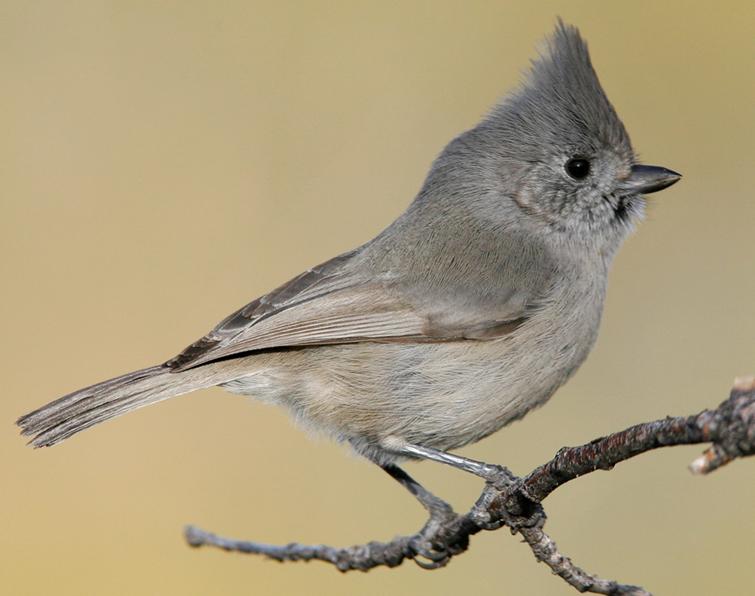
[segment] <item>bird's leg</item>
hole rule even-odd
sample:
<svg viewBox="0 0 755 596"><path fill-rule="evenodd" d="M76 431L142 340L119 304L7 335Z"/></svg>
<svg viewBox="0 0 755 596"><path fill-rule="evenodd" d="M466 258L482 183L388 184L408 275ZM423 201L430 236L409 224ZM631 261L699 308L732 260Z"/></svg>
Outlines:
<svg viewBox="0 0 755 596"><path fill-rule="evenodd" d="M417 535L412 547L416 554L428 560L428 563L415 558L415 562L423 568L432 569L443 566L447 563L455 552L450 552L444 548L438 548L435 538L440 528L444 527L449 521L457 516L452 507L446 502L433 494L410 476L401 468L393 464L385 464L380 466L392 477L408 490L423 506L430 516L424 527Z"/></svg>
<svg viewBox="0 0 755 596"><path fill-rule="evenodd" d="M393 450L400 455L443 463L478 476L492 484L508 484L514 477L508 469L499 465L490 464L428 447L404 443Z"/></svg>
<svg viewBox="0 0 755 596"><path fill-rule="evenodd" d="M410 492L425 508L432 518L441 518L446 519L454 514L452 507L446 502L433 494L410 476L401 468L393 464L387 464L381 466L390 476L396 480Z"/></svg>

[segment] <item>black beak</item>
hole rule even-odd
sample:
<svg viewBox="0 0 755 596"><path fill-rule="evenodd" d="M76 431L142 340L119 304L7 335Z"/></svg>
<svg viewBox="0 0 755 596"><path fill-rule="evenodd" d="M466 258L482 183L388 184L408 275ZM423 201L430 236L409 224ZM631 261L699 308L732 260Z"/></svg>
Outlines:
<svg viewBox="0 0 755 596"><path fill-rule="evenodd" d="M681 178L680 174L671 170L659 166L635 165L631 167L631 173L629 177L621 183L620 189L632 194L647 194L659 191L669 187L675 183Z"/></svg>

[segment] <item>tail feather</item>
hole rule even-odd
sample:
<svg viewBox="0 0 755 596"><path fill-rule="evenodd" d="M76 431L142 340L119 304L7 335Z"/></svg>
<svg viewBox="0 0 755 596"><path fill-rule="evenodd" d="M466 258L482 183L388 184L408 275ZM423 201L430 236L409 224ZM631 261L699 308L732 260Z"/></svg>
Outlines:
<svg viewBox="0 0 755 596"><path fill-rule="evenodd" d="M130 411L199 389L216 385L231 380L233 376L225 363L215 363L182 372L174 372L163 366L154 366L129 373L73 392L19 418L17 422L22 434L31 437L30 444L35 447L51 446L87 428Z"/></svg>

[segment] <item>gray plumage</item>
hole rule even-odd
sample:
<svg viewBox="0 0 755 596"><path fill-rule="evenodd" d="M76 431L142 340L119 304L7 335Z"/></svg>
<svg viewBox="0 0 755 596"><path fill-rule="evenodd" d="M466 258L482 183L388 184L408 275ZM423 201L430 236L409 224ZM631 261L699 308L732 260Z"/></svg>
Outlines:
<svg viewBox="0 0 755 596"><path fill-rule="evenodd" d="M213 385L285 406L300 422L350 444L360 453L384 466L402 455L405 444L448 450L479 440L545 402L572 374L589 353L598 331L610 263L619 245L643 213L644 194L673 184L680 176L662 168L637 165L628 135L600 85L578 30L560 23L521 88L501 101L477 126L454 139L436 159L418 196L401 216L371 242L308 271L238 311L170 361L77 391L23 417L17 422L35 447L52 445L94 424L157 401Z"/></svg>

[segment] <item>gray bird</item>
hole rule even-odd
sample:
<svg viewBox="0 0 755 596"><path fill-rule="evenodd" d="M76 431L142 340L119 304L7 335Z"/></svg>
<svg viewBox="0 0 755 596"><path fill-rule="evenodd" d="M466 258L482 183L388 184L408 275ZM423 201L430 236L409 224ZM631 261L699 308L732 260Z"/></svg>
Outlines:
<svg viewBox="0 0 755 596"><path fill-rule="evenodd" d="M34 447L51 446L97 423L169 398L213 386L287 407L299 423L350 444L355 451L381 466L419 498L433 516L441 510L436 499L396 466L401 459L432 459L487 477L491 466L446 452L482 439L548 400L585 360L597 336L611 262L619 246L643 215L645 195L673 185L681 176L665 168L637 164L627 132L602 89L578 29L559 23L523 85L498 103L478 125L453 139L436 159L417 197L402 215L371 241L309 270L230 315L205 336L164 364L143 369L73 392L20 418L17 422Z"/></svg>

